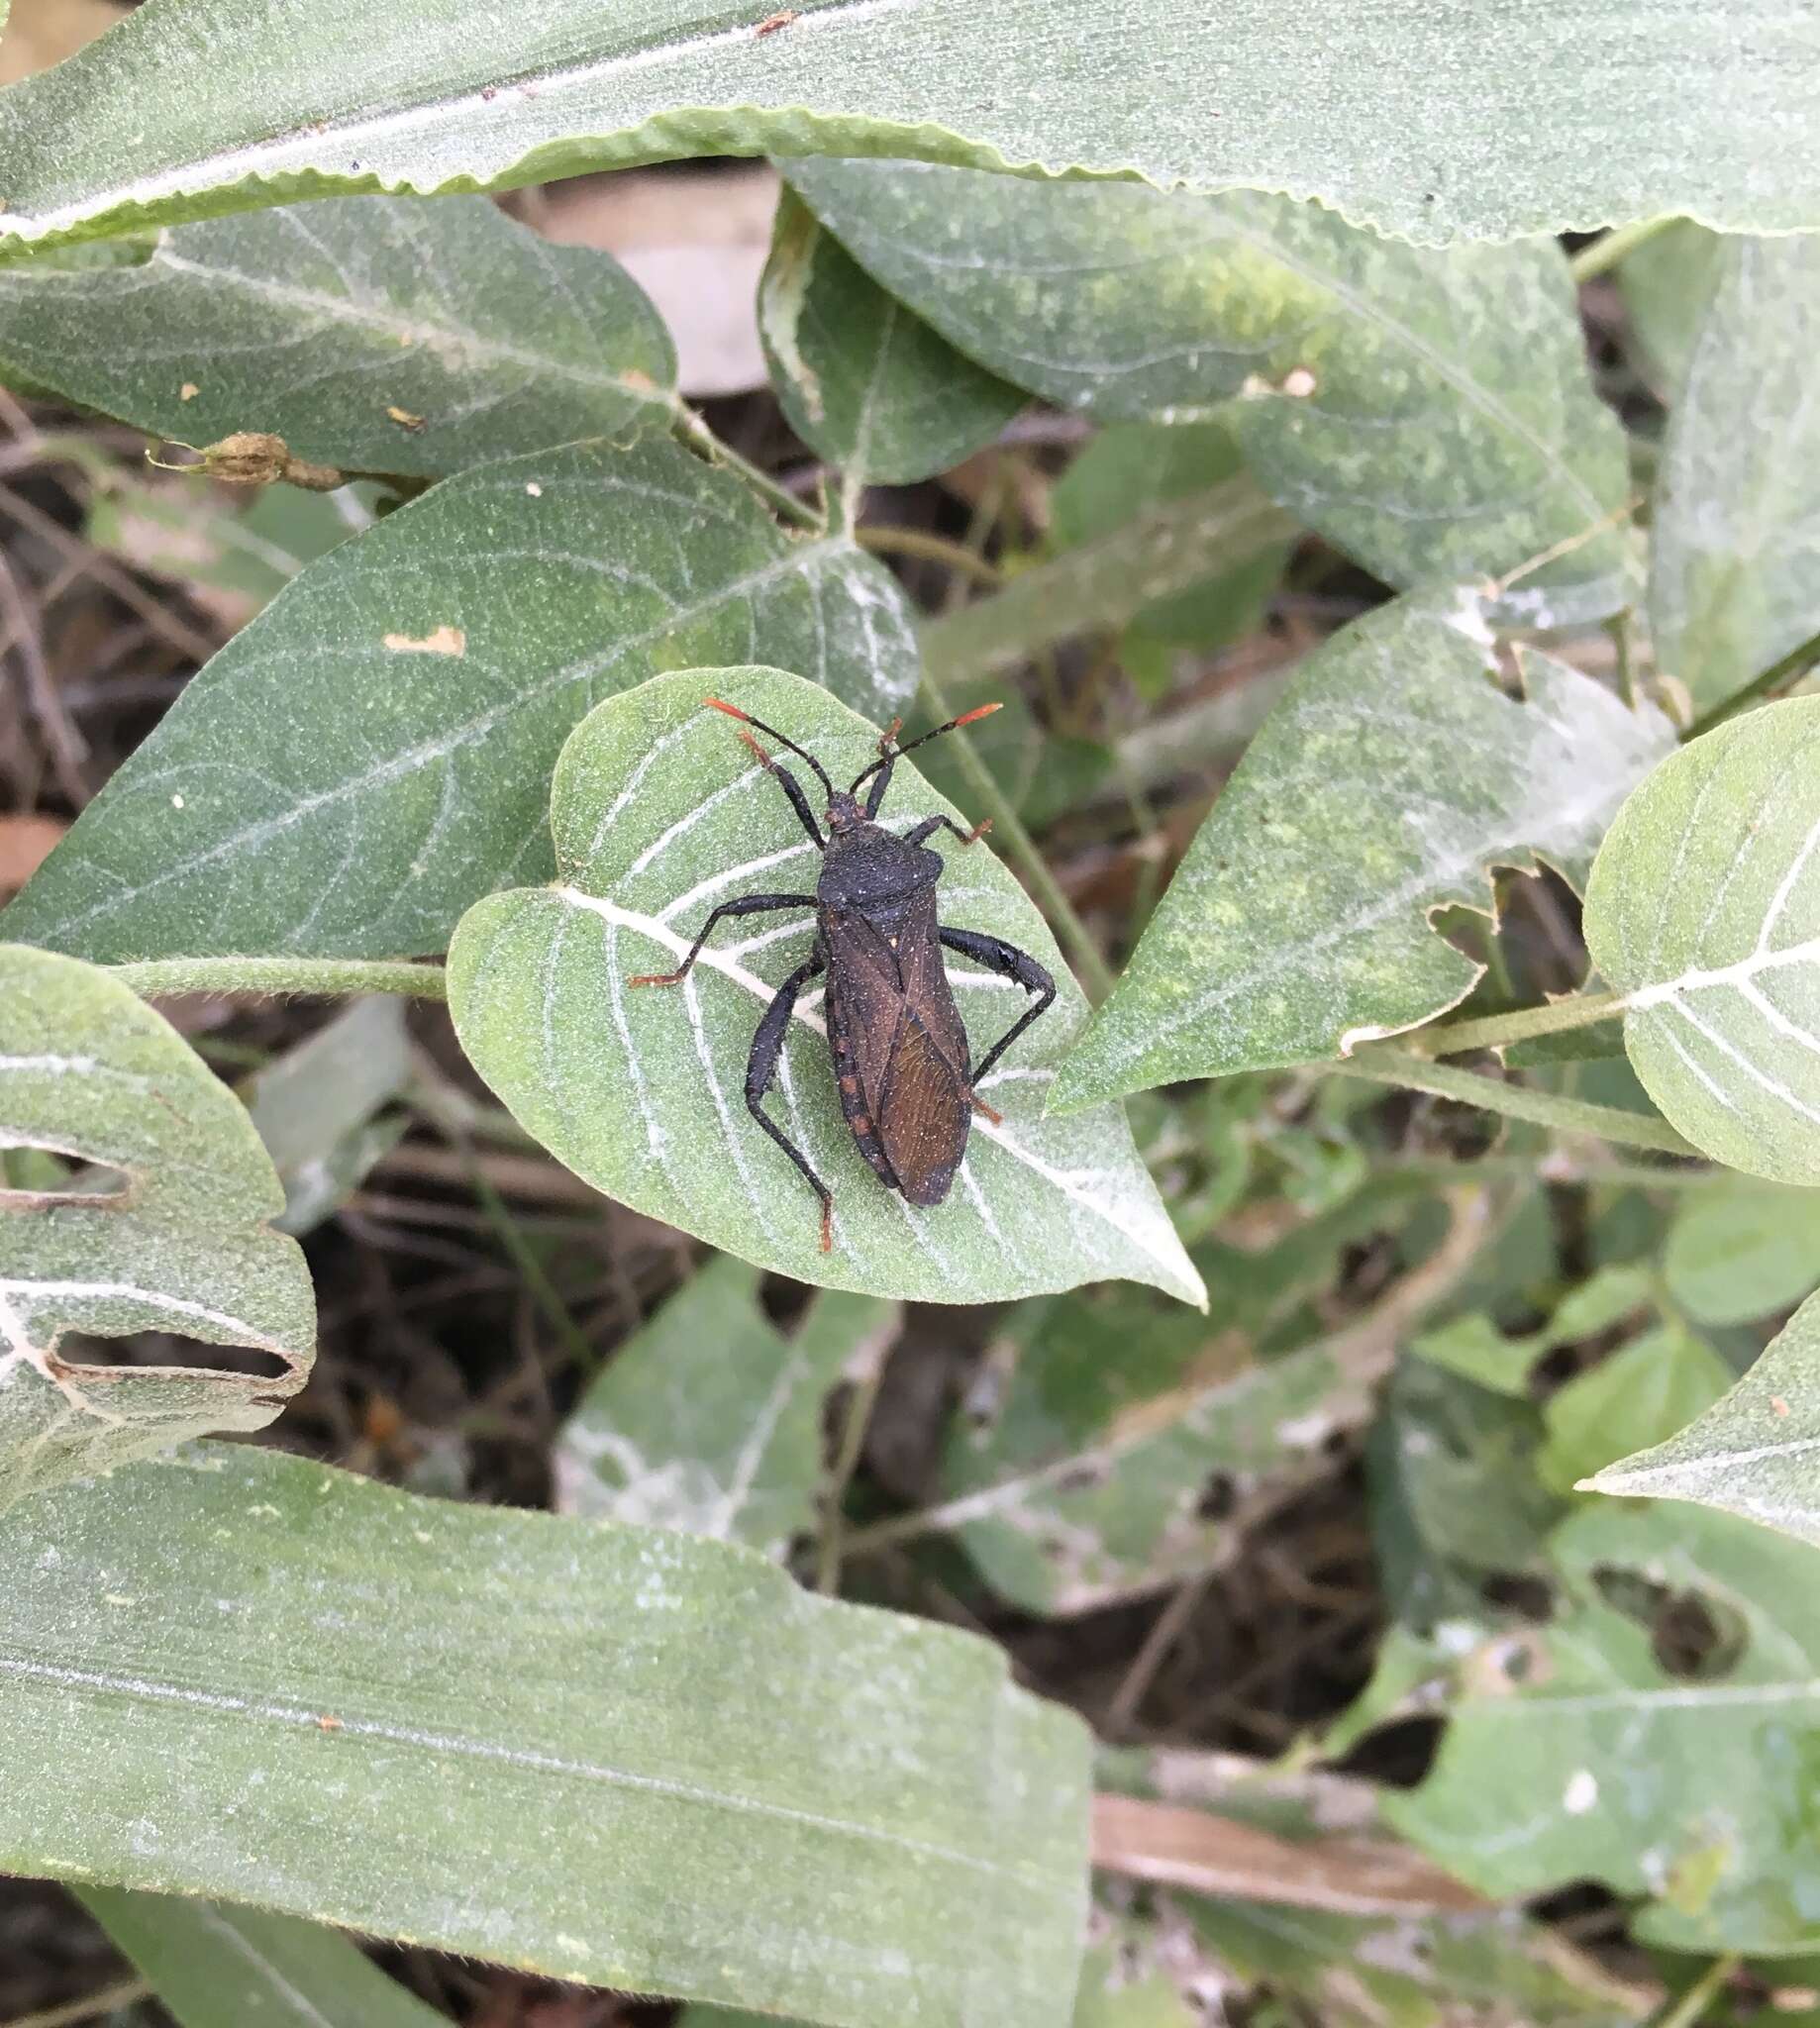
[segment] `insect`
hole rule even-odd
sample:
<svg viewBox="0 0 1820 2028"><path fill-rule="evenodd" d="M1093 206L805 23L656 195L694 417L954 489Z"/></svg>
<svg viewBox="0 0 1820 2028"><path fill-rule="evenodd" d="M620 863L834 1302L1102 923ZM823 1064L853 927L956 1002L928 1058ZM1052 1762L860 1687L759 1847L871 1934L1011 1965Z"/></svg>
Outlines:
<svg viewBox="0 0 1820 2028"><path fill-rule="evenodd" d="M786 9L773 14L756 26L755 35L760 38L774 34L790 26L799 18L800 10Z"/></svg>
<svg viewBox="0 0 1820 2028"><path fill-rule="evenodd" d="M798 996L808 981L827 971L827 1033L843 1112L861 1155L885 1185L919 1207L943 1202L965 1152L972 1110L996 1122L1000 1117L974 1095L979 1081L1012 1044L1049 1008L1058 991L1052 975L1026 953L997 937L944 925L937 918L936 887L945 862L925 842L943 827L970 846L988 826L963 831L944 814L925 818L900 837L877 822L897 759L921 745L1000 708L983 705L899 748L899 720L879 739L879 754L844 792L837 789L816 758L783 734L719 698L705 703L740 722L740 737L776 780L824 861L815 893L752 893L714 907L675 971L632 978L630 985L674 985L686 977L712 931L722 919L809 906L817 912L811 955L782 981L758 1024L746 1071L745 1102L759 1126L789 1158L821 1201L821 1251L832 1249L833 1195L802 1153L762 1108ZM945 972L943 946L1011 979L1033 996L1030 1006L970 1069L968 1040ZM756 740L754 727L807 762L827 794L825 836L799 780Z"/></svg>

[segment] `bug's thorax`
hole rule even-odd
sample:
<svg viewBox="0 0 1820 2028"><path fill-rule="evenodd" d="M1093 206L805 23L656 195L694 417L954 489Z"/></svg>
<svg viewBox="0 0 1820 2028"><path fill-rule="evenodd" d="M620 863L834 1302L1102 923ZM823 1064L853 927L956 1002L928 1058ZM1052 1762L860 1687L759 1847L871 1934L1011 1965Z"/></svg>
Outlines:
<svg viewBox="0 0 1820 2028"><path fill-rule="evenodd" d="M864 816L862 810L849 818L837 801L830 806L828 838L816 893L824 906L860 912L882 923L882 917L905 909L924 891L933 888L945 867L940 854L912 844Z"/></svg>

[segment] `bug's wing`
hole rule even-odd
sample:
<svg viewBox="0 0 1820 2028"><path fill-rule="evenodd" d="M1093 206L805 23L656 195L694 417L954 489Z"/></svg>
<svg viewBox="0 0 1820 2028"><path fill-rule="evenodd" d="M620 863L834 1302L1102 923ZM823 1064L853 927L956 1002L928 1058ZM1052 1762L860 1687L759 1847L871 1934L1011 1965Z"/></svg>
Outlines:
<svg viewBox="0 0 1820 2028"><path fill-rule="evenodd" d="M945 1198L966 1149L971 1108L963 1061L958 1065L947 1054L913 1007L906 1006L890 1053L876 1108L876 1128L881 1147L909 1203L932 1206Z"/></svg>

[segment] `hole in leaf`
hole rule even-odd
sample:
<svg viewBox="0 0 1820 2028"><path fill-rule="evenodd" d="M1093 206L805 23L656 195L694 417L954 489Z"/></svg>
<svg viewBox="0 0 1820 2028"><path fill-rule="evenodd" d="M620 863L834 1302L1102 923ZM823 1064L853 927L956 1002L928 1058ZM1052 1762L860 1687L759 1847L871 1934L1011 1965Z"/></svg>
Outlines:
<svg viewBox="0 0 1820 2028"><path fill-rule="evenodd" d="M1195 1503L1195 1513L1200 1520L1216 1522L1230 1518L1238 1503L1238 1489L1233 1474L1223 1470L1215 1470L1203 1483Z"/></svg>
<svg viewBox="0 0 1820 2028"><path fill-rule="evenodd" d="M1749 1629L1741 1614L1727 1603L1690 1586L1677 1591L1642 1573L1617 1567L1600 1566L1593 1571L1593 1583L1607 1604L1649 1632L1653 1658L1667 1674L1686 1680L1707 1681L1722 1679L1735 1669L1749 1641Z"/></svg>
<svg viewBox="0 0 1820 2028"><path fill-rule="evenodd" d="M1553 1616L1555 1600L1554 1589L1547 1579L1535 1573L1506 1572L1487 1574L1480 1584L1480 1592L1487 1604L1537 1624L1547 1622Z"/></svg>
<svg viewBox="0 0 1820 2028"><path fill-rule="evenodd" d="M258 1348L210 1344L173 1334L147 1332L119 1341L65 1335L56 1346L57 1357L70 1368L103 1367L184 1368L202 1371L275 1379L282 1378L292 1369L281 1356Z"/></svg>

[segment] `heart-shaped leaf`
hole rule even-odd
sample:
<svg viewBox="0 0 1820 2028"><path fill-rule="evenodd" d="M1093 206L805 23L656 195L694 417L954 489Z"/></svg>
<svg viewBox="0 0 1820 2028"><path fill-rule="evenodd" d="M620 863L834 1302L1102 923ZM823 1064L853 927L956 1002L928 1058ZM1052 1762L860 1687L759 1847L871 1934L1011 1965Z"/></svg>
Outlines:
<svg viewBox="0 0 1820 2028"><path fill-rule="evenodd" d="M877 731L817 686L773 668L673 671L598 707L568 741L557 765L551 816L560 876L554 886L490 896L463 918L449 953L451 1006L467 1056L523 1124L574 1170L609 1194L743 1258L811 1282L900 1298L976 1303L1124 1275L1199 1303L1205 1295L1114 1105L1062 1122L1041 1116L1050 1064L1085 1018L1085 1004L1037 910L986 848L954 849L937 899L945 921L1020 945L1054 975L1058 1001L979 1087L1003 1120L974 1117L966 1157L946 1202L921 1210L884 1188L859 1155L837 1101L818 1000L805 991L790 1023L768 1108L834 1192L833 1252L821 1252L815 1196L747 1112L741 1092L757 1026L779 983L809 956L813 919L807 906L743 930L723 926L681 986L631 988L629 978L673 966L715 903L759 890L811 893L821 864L782 792L703 698L719 694L813 752L838 783L877 757ZM976 1061L1027 1004L1011 981L951 957L948 968ZM898 831L937 811L958 817L905 762L899 766L882 820Z"/></svg>
<svg viewBox="0 0 1820 2028"><path fill-rule="evenodd" d="M1778 702L1731 720L1670 756L1628 797L1601 847L1586 893L1584 931L1595 968L1625 997L1624 1040L1634 1068L1665 1117L1706 1153L1738 1169L1789 1183L1820 1185L1820 696Z"/></svg>
<svg viewBox="0 0 1820 2028"><path fill-rule="evenodd" d="M1608 1465L1585 1482L1588 1489L1610 1494L1691 1501L1756 1521L1820 1547L1820 1297L1809 1298L1745 1375L1695 1421L1667 1440Z"/></svg>
<svg viewBox="0 0 1820 2028"><path fill-rule="evenodd" d="M1101 419L1200 420L1218 412L1237 434L1255 476L1278 504L1396 585L1512 573L1558 544L1571 546L1510 586L1502 608L1511 621L1550 626L1611 612L1631 595L1624 547L1616 528L1629 488L1620 427L1593 391L1566 261L1550 244L1437 252L1388 243L1320 207L1263 195L1188 196L1120 182L1076 187L891 161L826 160L792 165L791 181L865 267L960 350L1013 383Z"/></svg>
<svg viewBox="0 0 1820 2028"><path fill-rule="evenodd" d="M6 233L29 245L342 191L494 189L673 155L890 152L1033 173L1134 171L1155 183L1297 190L1380 231L1423 240L1523 237L1681 211L1729 231L1803 231L1820 218L1820 177L1805 142L1812 54L1805 15L1780 0L1476 11L1467 47L1455 0L1329 0L1314 34L1301 0L1251 0L1214 14L1170 0L1097 0L1090 16L1017 0L802 0L788 8L704 6L701 0L538 0L476 16L470 0L152 0L85 52L0 99Z"/></svg>
<svg viewBox="0 0 1820 2028"><path fill-rule="evenodd" d="M77 1166L15 1189L0 1166L0 1506L72 1478L85 1477L204 1432L262 1428L307 1379L314 1343L314 1300L299 1247L266 1224L284 1208L284 1194L247 1112L163 1019L121 984L77 961L26 948L0 946L0 1150L40 1150ZM70 1356L67 1335L119 1336L158 1330L217 1345L257 1347L281 1366L275 1376L188 1367L93 1364Z"/></svg>
<svg viewBox="0 0 1820 2028"><path fill-rule="evenodd" d="M274 433L300 457L348 469L436 476L484 459L613 432L671 402L676 364L657 310L612 258L595 251L553 246L478 197L434 204L342 200L188 226L158 235L138 263L60 267L40 263L0 267L0 377L13 367L75 402L197 447L242 430Z"/></svg>
<svg viewBox="0 0 1820 2028"><path fill-rule="evenodd" d="M259 1447L207 1445L36 1499L0 1530L0 1871L220 1897L591 1983L749 2004L839 2028L1050 2028L1065 2015L1078 1964L1086 1885L1087 1742L1078 1718L1011 1684L1003 1651L954 1629L816 1596L747 1549L676 1533L423 1498Z"/></svg>
<svg viewBox="0 0 1820 2028"><path fill-rule="evenodd" d="M1718 243L1707 298L1672 410L1655 494L1650 599L1653 639L1660 667L1681 680L1701 711L1720 704L1820 631L1813 557L1820 542L1820 405L1788 399L1807 377L1820 336L1820 240L1802 235L1776 240L1727 239Z"/></svg>
<svg viewBox="0 0 1820 2028"><path fill-rule="evenodd" d="M662 667L763 653L808 670L853 704L886 714L914 691L918 667L908 611L893 577L846 538L786 536L743 483L656 434L624 444L579 445L489 465L451 479L314 564L221 652L79 820L0 923L18 938L104 959L247 952L378 956L441 951L461 910L493 887L549 873L549 776L563 740L595 701Z"/></svg>
<svg viewBox="0 0 1820 2028"><path fill-rule="evenodd" d="M1527 703L1505 696L1490 679L1488 639L1475 601L1413 595L1349 626L1318 651L1294 677L1195 838L1118 985L1060 1073L1051 1100L1060 1108L1181 1078L1332 1058L1362 1040L1414 1026L1463 999L1482 969L1432 932L1430 914L1447 903L1487 908L1489 867L1547 861L1578 885L1612 811L1673 738L1660 713L1633 713L1591 678L1544 655L1524 656Z"/></svg>

